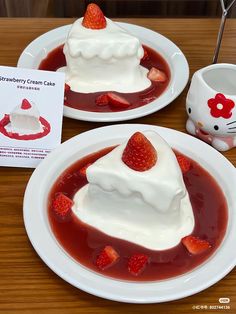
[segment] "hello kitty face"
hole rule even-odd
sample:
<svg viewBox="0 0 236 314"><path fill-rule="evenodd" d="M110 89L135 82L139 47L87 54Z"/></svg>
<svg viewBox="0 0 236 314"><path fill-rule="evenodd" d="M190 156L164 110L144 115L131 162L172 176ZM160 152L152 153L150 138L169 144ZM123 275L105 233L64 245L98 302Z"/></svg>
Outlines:
<svg viewBox="0 0 236 314"><path fill-rule="evenodd" d="M209 134L216 136L229 136L236 135L236 106L235 102L231 99L226 97L220 93L216 93L213 98L205 99L201 99L201 97L194 101L190 94L188 97L187 105L186 109L190 119L194 122L195 126L200 129L202 133ZM197 100L201 103L196 103Z"/></svg>

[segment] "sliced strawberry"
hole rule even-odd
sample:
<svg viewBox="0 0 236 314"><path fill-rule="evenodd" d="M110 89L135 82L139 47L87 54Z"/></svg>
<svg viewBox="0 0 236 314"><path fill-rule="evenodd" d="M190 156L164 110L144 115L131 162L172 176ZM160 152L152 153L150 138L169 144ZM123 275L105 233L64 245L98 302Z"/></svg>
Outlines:
<svg viewBox="0 0 236 314"><path fill-rule="evenodd" d="M87 169L92 163L89 163L83 167L79 170L79 172L82 176L86 177L86 173Z"/></svg>
<svg viewBox="0 0 236 314"><path fill-rule="evenodd" d="M90 29L102 29L106 27L106 20L103 13L99 7L99 6L94 3L92 3L87 6L87 7L82 23L83 26Z"/></svg>
<svg viewBox="0 0 236 314"><path fill-rule="evenodd" d="M62 217L66 216L71 210L72 204L73 206L73 201L65 195L63 193L59 193L56 197L53 202L53 209L56 214Z"/></svg>
<svg viewBox="0 0 236 314"><path fill-rule="evenodd" d="M182 243L187 249L191 254L198 254L202 253L208 249L212 247L211 246L209 242L205 240L203 240L197 237L193 236L189 235L191 236L187 236L182 239Z"/></svg>
<svg viewBox="0 0 236 314"><path fill-rule="evenodd" d="M145 171L151 168L156 164L157 158L157 153L155 149L151 143L142 133L138 132L137 132L132 135L127 144L123 152L122 159L123 162L129 167L134 170L139 171Z"/></svg>
<svg viewBox="0 0 236 314"><path fill-rule="evenodd" d="M130 103L124 98L120 96L115 93L109 92L107 95L109 102L110 105L115 108L122 109L128 108L130 105Z"/></svg>
<svg viewBox="0 0 236 314"><path fill-rule="evenodd" d="M98 268L102 270L103 270L113 265L117 262L119 258L119 254L116 251L112 246L105 246L105 247L99 254L97 258L95 263Z"/></svg>
<svg viewBox="0 0 236 314"><path fill-rule="evenodd" d="M177 154L176 157L180 167L183 174L189 171L191 167L191 163L190 160L183 156L184 155Z"/></svg>
<svg viewBox="0 0 236 314"><path fill-rule="evenodd" d="M144 48L143 46L144 54L141 60L141 61L145 61L149 59L149 55L146 49L145 50L145 46Z"/></svg>
<svg viewBox="0 0 236 314"><path fill-rule="evenodd" d="M69 89L71 89L69 85L65 83L64 89L65 93L69 91L71 90Z"/></svg>
<svg viewBox="0 0 236 314"><path fill-rule="evenodd" d="M149 260L148 256L143 254L133 254L128 261L128 269L130 273L136 276L137 276L143 272Z"/></svg>
<svg viewBox="0 0 236 314"><path fill-rule="evenodd" d="M26 110L30 109L32 107L30 103L27 99L23 99L21 106L21 109Z"/></svg>
<svg viewBox="0 0 236 314"><path fill-rule="evenodd" d="M102 94L96 98L95 101L96 105L100 106L104 106L109 104L109 100L107 94Z"/></svg>
<svg viewBox="0 0 236 314"><path fill-rule="evenodd" d="M166 74L162 71L157 69L158 68L152 67L148 73L147 76L151 81L159 82L161 83L166 81L167 79L167 78Z"/></svg>

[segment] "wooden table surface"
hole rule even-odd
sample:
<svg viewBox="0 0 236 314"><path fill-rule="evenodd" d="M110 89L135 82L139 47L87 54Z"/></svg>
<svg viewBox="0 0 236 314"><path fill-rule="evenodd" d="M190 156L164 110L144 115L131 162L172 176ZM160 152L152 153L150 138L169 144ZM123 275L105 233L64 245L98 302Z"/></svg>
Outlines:
<svg viewBox="0 0 236 314"><path fill-rule="evenodd" d="M225 278L211 287L195 295L176 301L160 304L139 305L131 304L124 304L95 297L75 288L60 278L51 271L38 256L32 247L27 237L23 223L22 206L24 191L32 171L28 169L6 168L0 168L0 313L58 313L121 313L167 313L215 313L219 312L236 313L236 270L231 271ZM219 19L123 19L123 21L143 26L159 32L177 44L187 57L190 67L191 74L198 69L211 63L214 50L219 23ZM0 65L15 66L22 50L34 39L45 32L59 26L71 23L73 19L15 19L1 18L0 23ZM170 105L158 112L146 117L130 121L130 123L141 123L158 125L173 128L185 132L186 113L184 108L187 89ZM219 61L230 63L236 63L236 20L227 20ZM107 124L85 122L64 118L63 125L63 133L62 142L80 133ZM220 305L218 300L222 297L230 298L230 310L212 310L209 306ZM223 154L236 166L236 148ZM194 306L207 306L209 309L193 309Z"/></svg>

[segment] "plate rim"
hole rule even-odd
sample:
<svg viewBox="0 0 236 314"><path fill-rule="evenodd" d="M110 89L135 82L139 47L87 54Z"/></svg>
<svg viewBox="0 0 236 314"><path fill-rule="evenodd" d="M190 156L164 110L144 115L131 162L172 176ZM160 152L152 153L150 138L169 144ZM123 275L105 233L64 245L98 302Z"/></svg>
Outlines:
<svg viewBox="0 0 236 314"><path fill-rule="evenodd" d="M66 117L84 121L95 122L114 122L125 121L142 117L154 113L171 104L182 92L188 83L189 77L189 66L186 57L180 48L175 43L165 36L159 33L145 27L134 24L116 21L117 24L131 32L134 30L140 33L140 36L136 34L134 35L140 37L142 32L146 32L151 36L155 36L157 43L161 38L161 41L171 46L180 59L181 63L182 77L177 83L177 78L175 81L171 80L165 91L154 101L146 105L136 108L124 111L116 112L100 113L80 110L64 106L64 116ZM17 63L17 67L33 68L33 65L27 67L27 60L33 61L36 57L32 59L33 51L39 42L41 51L53 41L48 41L50 36L55 35L54 43L58 41L58 35L60 38L62 44L63 38L65 39L68 31L72 24L69 24L52 29L36 38L28 44L22 52ZM169 99L162 102L162 98L165 97L166 91L173 89L174 85L176 83L180 84L175 92L171 92ZM175 63L170 64L169 60L168 63L173 78L172 66L176 67ZM156 47L151 46L155 51ZM163 56L166 61L167 57ZM59 42L55 47L59 45ZM161 104L157 103L161 101ZM140 41L143 42L140 38Z"/></svg>
<svg viewBox="0 0 236 314"><path fill-rule="evenodd" d="M107 299L128 303L137 303L142 304L166 302L184 298L199 292L207 288L217 282L232 270L236 263L236 256L233 252L230 261L221 271L218 270L211 279L206 282L202 281L199 285L186 290L177 291L172 295L167 297L152 295L152 297L143 297L137 292L137 288L150 289L155 288L155 292L158 291L157 287L164 286L165 288L167 282L173 284L179 281L188 285L188 281L195 272L199 276L203 275L206 270L206 265L212 263L220 254L228 240L229 236L236 230L236 222L230 222L230 227L228 226L221 250L217 250L207 261L194 270L180 276L168 280L152 282L130 282L108 278L87 269L80 265L67 256L65 252L61 254L64 260L70 260L69 264L74 263L79 270L90 275L101 283L109 286L121 285L122 290L132 287L135 291L134 295L128 296L120 295L109 290L104 292L102 289L97 289L93 286L88 286L80 281L76 282L67 272L63 272L55 265L55 261L51 261L44 254L35 241L35 235L32 236L32 229L29 223L31 219L27 216L30 212L29 209L32 204L32 190L34 190L35 182L37 182L37 191L41 185L38 182L38 178L47 164L55 160L55 156L61 151L74 145L80 138L80 141L84 140L89 136L93 136L99 129L103 133L107 133L108 138L112 137L112 132L119 130L123 132L128 131L144 130L151 129L155 130L163 135L166 131L171 136L181 137L193 141L193 145L197 144L203 147L204 154L209 151L226 165L234 175L232 180L236 181L236 172L234 167L224 156L207 144L185 133L167 128L144 124L116 124L118 125L105 126L82 133L70 139L62 144L46 157L37 168L34 172L26 188L23 207L24 221L27 234L34 248L40 257L48 266L52 270L60 277L74 286L91 294ZM58 244L54 242L55 250L59 250ZM228 234L230 228L235 230ZM64 251L60 247L60 254ZM197 279L195 274L194 280Z"/></svg>

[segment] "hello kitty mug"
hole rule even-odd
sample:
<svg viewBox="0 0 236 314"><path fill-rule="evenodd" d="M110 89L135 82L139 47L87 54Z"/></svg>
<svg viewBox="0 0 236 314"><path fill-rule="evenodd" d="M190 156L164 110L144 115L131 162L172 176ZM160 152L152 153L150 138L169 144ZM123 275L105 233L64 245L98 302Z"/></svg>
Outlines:
<svg viewBox="0 0 236 314"><path fill-rule="evenodd" d="M236 65L232 64L225 64L214 64L201 69L194 73L187 96L186 103L186 108L188 115L188 119L186 124L186 128L189 133L196 136L202 140L210 144L219 151L226 151L236 146Z"/></svg>

